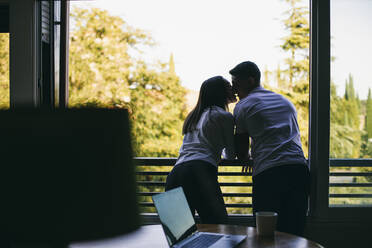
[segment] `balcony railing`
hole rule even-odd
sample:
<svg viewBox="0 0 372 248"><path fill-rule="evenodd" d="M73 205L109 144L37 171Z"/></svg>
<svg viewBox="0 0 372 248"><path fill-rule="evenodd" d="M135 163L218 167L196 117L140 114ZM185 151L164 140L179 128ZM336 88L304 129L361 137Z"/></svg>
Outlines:
<svg viewBox="0 0 372 248"><path fill-rule="evenodd" d="M343 159L330 159L330 194L329 196L331 205L354 205L372 205L372 159L353 159L349 160ZM252 213L252 182L251 173L247 174L241 172L241 162L237 160L222 160L219 166L218 176L224 199L229 215L240 214L248 215ZM134 159L137 166L137 183L139 187L139 196L141 209L142 213L156 213L151 197L153 195L164 191L166 177L172 168L177 159L173 158L150 158L138 157Z"/></svg>
<svg viewBox="0 0 372 248"><path fill-rule="evenodd" d="M329 188L330 186L329 202L331 206L372 206L372 159L330 159L330 179Z"/></svg>

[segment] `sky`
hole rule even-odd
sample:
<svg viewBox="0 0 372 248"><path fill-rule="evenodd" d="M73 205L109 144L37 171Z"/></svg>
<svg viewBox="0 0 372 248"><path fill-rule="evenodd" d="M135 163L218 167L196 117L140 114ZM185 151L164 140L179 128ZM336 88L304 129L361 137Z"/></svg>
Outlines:
<svg viewBox="0 0 372 248"><path fill-rule="evenodd" d="M344 92L345 80L351 72L354 79L354 86L361 99L367 99L368 88L372 89L372 14L372 0L333 0L331 4L331 56L335 56L335 60L331 65L331 77L335 82L338 87L338 91Z"/></svg>
<svg viewBox="0 0 372 248"><path fill-rule="evenodd" d="M199 90L201 83L209 77L220 75L230 79L228 71L240 62L247 60L253 61L262 69L275 70L280 62L287 56L279 47L282 42L281 38L286 35L283 24L284 12L289 8L284 0L182 0L94 0L89 2L85 1L72 1L70 6L88 7L96 7L108 10L110 14L119 16L131 26L145 30L151 34L157 45L145 50L142 56L146 61L154 63L158 60L168 63L171 52L174 57L176 73L181 79L182 85L190 89ZM372 67L372 33L370 29L372 22L372 0L331 0L331 16L332 54L336 59L331 66L331 76L337 87L339 95L343 94L345 81L350 72L354 78L354 86L361 99L367 98L368 87L372 88L372 79L369 72Z"/></svg>

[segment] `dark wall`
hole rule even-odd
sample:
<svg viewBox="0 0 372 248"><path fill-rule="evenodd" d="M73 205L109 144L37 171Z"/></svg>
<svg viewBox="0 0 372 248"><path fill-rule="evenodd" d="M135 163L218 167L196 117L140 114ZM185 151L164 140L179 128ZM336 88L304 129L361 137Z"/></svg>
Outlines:
<svg viewBox="0 0 372 248"><path fill-rule="evenodd" d="M9 7L8 5L0 4L0 33L9 33Z"/></svg>
<svg viewBox="0 0 372 248"><path fill-rule="evenodd" d="M372 221L356 221L358 220L350 221L351 220L346 221L336 220L338 221L326 220L320 221L310 220L307 225L305 233L306 238L317 242L327 248L357 248L372 247Z"/></svg>

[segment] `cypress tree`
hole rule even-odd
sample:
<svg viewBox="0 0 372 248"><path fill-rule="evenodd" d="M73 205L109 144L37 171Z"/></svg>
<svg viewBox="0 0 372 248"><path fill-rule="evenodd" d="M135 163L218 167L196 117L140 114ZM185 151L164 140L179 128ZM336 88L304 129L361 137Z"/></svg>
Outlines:
<svg viewBox="0 0 372 248"><path fill-rule="evenodd" d="M177 74L175 72L175 65L174 60L173 53L171 53L169 61L169 73L173 74L173 75Z"/></svg>
<svg viewBox="0 0 372 248"><path fill-rule="evenodd" d="M371 89L369 88L367 101L366 104L366 128L369 141L371 138L372 140L372 102Z"/></svg>
<svg viewBox="0 0 372 248"><path fill-rule="evenodd" d="M280 47L283 51L287 53L287 57L284 61L285 67L282 71L281 76L282 85L286 85L281 90L285 89L283 93L293 102L297 109L298 116L301 135L301 139L305 156L307 156L308 144L308 130L309 96L309 36L310 32L309 23L309 13L308 6L300 6L303 2L299 0L285 0L289 6L288 12L285 12L286 19L283 20L284 26L287 31L287 35L282 38L283 42Z"/></svg>
<svg viewBox="0 0 372 248"><path fill-rule="evenodd" d="M355 100L355 91L354 86L353 77L350 73L349 75L349 95L351 100Z"/></svg>
<svg viewBox="0 0 372 248"><path fill-rule="evenodd" d="M307 7L300 7L296 5L301 1L297 0L284 0L290 5L290 9L286 13L288 18L284 20L284 24L286 29L290 33L286 36L282 38L284 42L281 47L285 52L289 52L289 57L285 60L288 67L287 72L289 88L292 89L299 81L304 80L308 80L309 76L309 60L308 56L309 42L309 23L308 16L309 12Z"/></svg>
<svg viewBox="0 0 372 248"><path fill-rule="evenodd" d="M350 97L349 88L348 80L345 80L345 92L344 96L345 100L349 100Z"/></svg>

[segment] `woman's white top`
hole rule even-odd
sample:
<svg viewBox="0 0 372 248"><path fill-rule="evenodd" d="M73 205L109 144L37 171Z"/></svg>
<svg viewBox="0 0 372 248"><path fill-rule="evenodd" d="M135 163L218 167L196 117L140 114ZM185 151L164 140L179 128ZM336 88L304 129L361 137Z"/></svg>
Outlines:
<svg viewBox="0 0 372 248"><path fill-rule="evenodd" d="M217 106L213 106L206 109L202 114L198 122L195 130L187 133L184 136L183 143L180 149L178 159L175 165L192 160L203 160L217 166L221 159L222 151L224 149L224 159L235 159L234 138L234 119L232 114Z"/></svg>

